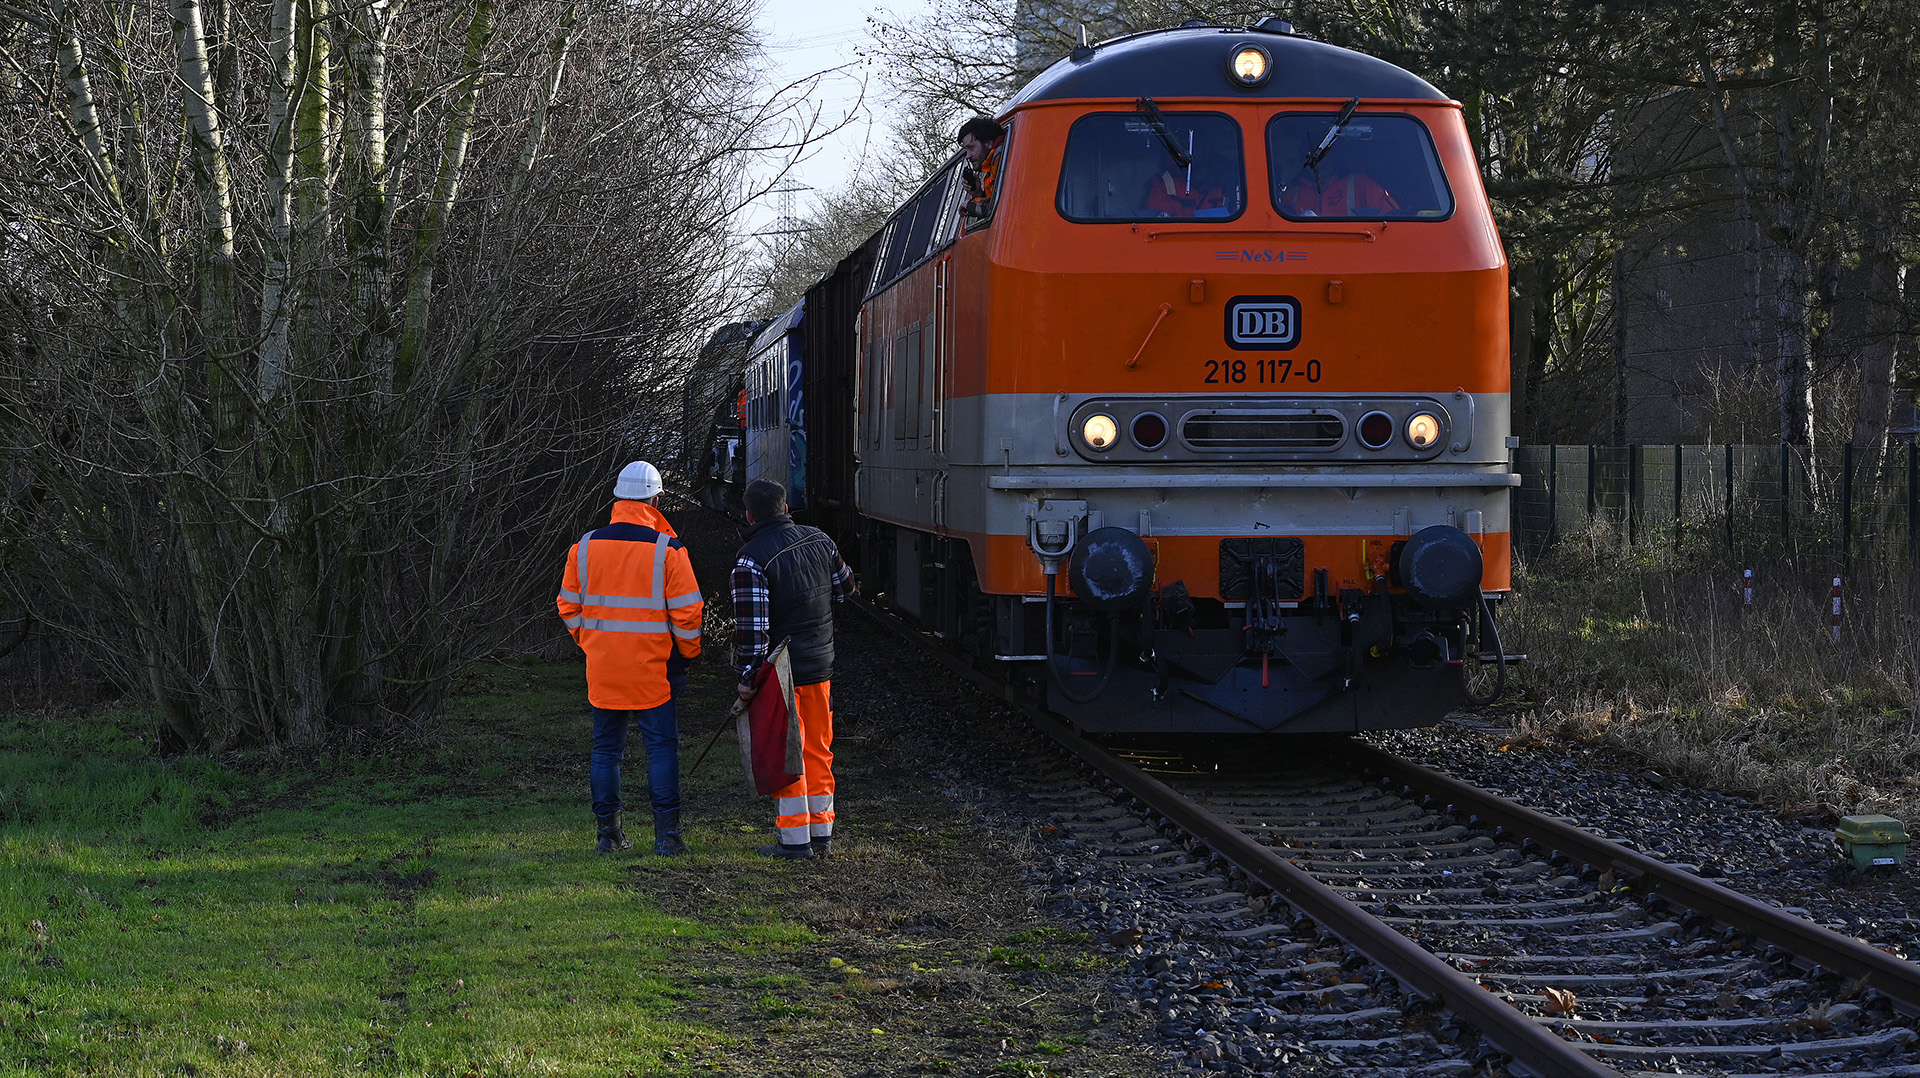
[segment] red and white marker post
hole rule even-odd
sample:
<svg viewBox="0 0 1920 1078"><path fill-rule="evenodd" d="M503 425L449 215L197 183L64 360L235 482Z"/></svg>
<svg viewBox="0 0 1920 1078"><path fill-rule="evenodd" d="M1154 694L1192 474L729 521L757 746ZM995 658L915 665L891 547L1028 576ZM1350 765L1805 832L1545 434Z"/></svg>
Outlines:
<svg viewBox="0 0 1920 1078"><path fill-rule="evenodd" d="M1842 578L1836 575L1833 579L1831 591L1831 631L1833 643L1838 644L1841 640L1842 592Z"/></svg>

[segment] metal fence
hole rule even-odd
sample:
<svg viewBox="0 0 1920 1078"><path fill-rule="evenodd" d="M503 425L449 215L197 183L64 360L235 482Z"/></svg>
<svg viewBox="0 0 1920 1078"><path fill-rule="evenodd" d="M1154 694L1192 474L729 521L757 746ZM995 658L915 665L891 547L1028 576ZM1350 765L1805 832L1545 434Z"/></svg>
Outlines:
<svg viewBox="0 0 1920 1078"><path fill-rule="evenodd" d="M1732 554L1750 557L1778 556L1829 561L1842 571L1857 558L1901 556L1911 564L1920 546L1920 448L1909 442L1873 452L1852 446L1742 445L1524 446L1515 451L1514 465L1523 482L1512 494L1515 548L1525 557L1540 556L1562 536L1603 522L1621 531L1630 544L1720 542Z"/></svg>

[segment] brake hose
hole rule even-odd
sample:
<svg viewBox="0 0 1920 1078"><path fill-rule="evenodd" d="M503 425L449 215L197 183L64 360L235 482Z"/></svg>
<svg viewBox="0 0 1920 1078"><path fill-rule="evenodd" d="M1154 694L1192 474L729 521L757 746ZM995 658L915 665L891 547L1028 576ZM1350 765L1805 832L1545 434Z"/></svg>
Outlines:
<svg viewBox="0 0 1920 1078"><path fill-rule="evenodd" d="M1103 669L1091 693L1083 696L1073 691L1067 684L1054 658L1054 619L1057 573L1048 573L1045 610L1045 656L1051 680L1062 695L1070 702L1080 704L1091 703L1102 694L1114 668L1119 648L1117 625L1111 626L1113 639L1110 643Z"/></svg>
<svg viewBox="0 0 1920 1078"><path fill-rule="evenodd" d="M1503 647L1500 642L1490 605L1483 594L1479 599L1485 642L1491 646L1496 656L1497 671L1495 683L1492 692L1484 698L1475 697L1471 688L1467 664L1463 662L1460 675L1462 687L1469 704L1478 707L1491 705L1503 694L1507 680L1507 665Z"/></svg>

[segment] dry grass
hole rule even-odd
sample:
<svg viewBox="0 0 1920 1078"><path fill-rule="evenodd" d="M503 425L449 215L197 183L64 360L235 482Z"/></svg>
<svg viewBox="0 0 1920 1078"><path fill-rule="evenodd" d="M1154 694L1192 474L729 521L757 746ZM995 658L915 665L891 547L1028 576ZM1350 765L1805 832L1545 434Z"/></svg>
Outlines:
<svg viewBox="0 0 1920 1078"><path fill-rule="evenodd" d="M1911 590L1920 583L1901 555L1882 564L1854 564L1847 588L1840 645L1832 642L1828 607L1833 568L1778 560L1754 565L1756 584L1752 616L1744 610L1740 569L1709 533L1679 545L1629 547L1616 532L1602 528L1564 539L1549 555L1517 573L1518 596L1502 619L1510 647L1530 653L1513 718L1519 737L1603 744L1635 757L1654 770L1691 783L1746 794L1787 812L1882 812L1913 822L1920 820L1920 727L1915 706L1920 637Z"/></svg>

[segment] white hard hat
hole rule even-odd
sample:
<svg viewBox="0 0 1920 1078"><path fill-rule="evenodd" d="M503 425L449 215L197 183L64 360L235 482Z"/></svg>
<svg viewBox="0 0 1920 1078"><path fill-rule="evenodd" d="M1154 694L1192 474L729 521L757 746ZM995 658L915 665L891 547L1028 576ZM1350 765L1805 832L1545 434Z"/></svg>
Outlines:
<svg viewBox="0 0 1920 1078"><path fill-rule="evenodd" d="M623 468L614 489L615 498L627 500L645 500L660 494L663 485L660 473L656 467L645 461L634 461Z"/></svg>

